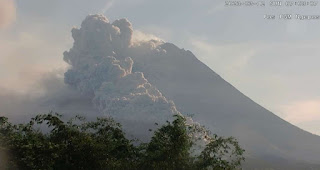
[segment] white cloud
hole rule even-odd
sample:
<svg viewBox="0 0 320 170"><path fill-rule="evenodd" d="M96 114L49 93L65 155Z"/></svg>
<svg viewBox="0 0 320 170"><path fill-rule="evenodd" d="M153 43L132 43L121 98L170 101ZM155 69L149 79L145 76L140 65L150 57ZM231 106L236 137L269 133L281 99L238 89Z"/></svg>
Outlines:
<svg viewBox="0 0 320 170"><path fill-rule="evenodd" d="M214 69L219 71L223 73L224 74L230 74L236 72L237 72L245 67L249 61L255 54L258 49L259 48L252 48L251 44L240 43L220 45L216 44L211 44L203 40L192 39L191 38L190 43L194 49L193 50L199 58L199 59L213 67Z"/></svg>
<svg viewBox="0 0 320 170"><path fill-rule="evenodd" d="M113 6L114 2L114 0L107 0L107 1L101 12L104 14L106 12Z"/></svg>
<svg viewBox="0 0 320 170"><path fill-rule="evenodd" d="M173 33L174 34L172 30L166 27L153 25L145 25L144 27L140 29L139 27L139 31L144 33L145 34L150 35L150 34L155 36L156 37L161 37L161 39L165 41L169 41L174 37Z"/></svg>
<svg viewBox="0 0 320 170"><path fill-rule="evenodd" d="M0 29L2 29L6 28L12 24L15 21L16 17L16 8L14 0L0 0Z"/></svg>
<svg viewBox="0 0 320 170"><path fill-rule="evenodd" d="M138 42L145 41L154 40L163 41L162 39L152 34L145 33L143 32L138 30L134 30L133 32L133 36L132 38L133 42Z"/></svg>
<svg viewBox="0 0 320 170"><path fill-rule="evenodd" d="M320 135L320 130L319 126L320 118L320 99L315 99L311 100L308 100L292 102L288 104L280 106L277 110L279 110L280 116L281 117L291 123L296 125L305 130L315 134Z"/></svg>
<svg viewBox="0 0 320 170"><path fill-rule="evenodd" d="M13 90L20 92L24 92L28 91L41 76L45 73L54 69L58 68L62 68L67 65L61 60L63 51L66 48L64 43L60 43L42 39L41 35L31 32L21 32L18 34L13 36L9 35L8 36L2 35L3 39L0 39L0 79L2 83L0 84L0 88L3 88Z"/></svg>
<svg viewBox="0 0 320 170"><path fill-rule="evenodd" d="M283 106L281 108L283 115L284 119L285 119L292 123L297 124L308 122L316 121L320 121L320 99L318 100L310 100L294 102Z"/></svg>

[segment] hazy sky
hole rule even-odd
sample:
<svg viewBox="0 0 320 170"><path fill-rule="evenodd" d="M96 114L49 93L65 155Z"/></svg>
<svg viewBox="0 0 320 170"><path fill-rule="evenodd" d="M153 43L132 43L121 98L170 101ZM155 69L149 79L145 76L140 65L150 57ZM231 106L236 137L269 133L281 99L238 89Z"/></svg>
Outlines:
<svg viewBox="0 0 320 170"><path fill-rule="evenodd" d="M25 92L42 73L66 67L62 59L62 53L73 45L70 31L73 26L78 26L87 14L102 13L112 20L127 17L135 29L153 35L191 51L202 61L242 92L261 105L288 121L306 130L320 135L320 78L320 50L318 46L320 42L320 21L303 21L297 20L285 21L281 20L273 21L263 19L264 14L280 14L284 13L301 14L320 14L318 7L291 8L287 7L277 8L260 8L256 7L228 8L224 7L224 1L216 0L164 0L160 1L144 0L97 0L93 1L83 0L16 0L0 0L0 87Z"/></svg>

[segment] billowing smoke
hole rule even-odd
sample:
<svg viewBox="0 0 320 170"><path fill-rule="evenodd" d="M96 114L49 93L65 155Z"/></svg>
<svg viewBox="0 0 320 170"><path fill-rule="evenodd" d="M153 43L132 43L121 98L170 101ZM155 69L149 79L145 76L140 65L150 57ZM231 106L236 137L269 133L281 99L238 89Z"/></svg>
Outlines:
<svg viewBox="0 0 320 170"><path fill-rule="evenodd" d="M160 40L144 41L140 32L140 39L135 39L133 29L131 23L125 19L121 19L110 23L107 18L101 15L89 15L82 23L80 28L72 28L72 35L74 42L73 47L68 51L64 53L64 61L70 65L67 71L61 70L45 74L40 82L36 82L35 90L31 90L28 94L23 95L1 89L0 92L0 114L8 117L16 122L22 122L39 113L47 113L51 110L66 115L66 119L75 115L79 114L91 119L101 116L110 116L122 124L126 134L130 135L143 141L147 141L153 135L153 131L160 127L167 121L172 121L175 114L182 115L177 109L174 103L166 98L156 87L149 82L145 76L152 67L148 67L148 56L153 57L166 57L167 50L175 53L176 51L161 46L167 44ZM193 126L202 127L198 124L195 124L191 118L187 118L188 126ZM194 138L201 138L207 134L193 134Z"/></svg>
<svg viewBox="0 0 320 170"><path fill-rule="evenodd" d="M135 48L132 39L133 30L130 22L125 19L121 19L110 23L107 18L101 15L89 15L82 23L80 29L76 28L72 28L72 35L74 39L74 45L69 51L64 53L64 60L72 66L65 74L65 83L75 88L87 96L91 96L94 106L103 114L110 115L123 124L126 131L138 137L152 135L148 131L155 128L155 123L160 124L164 124L167 120L171 120L175 114L180 114L177 110L173 102L166 99L157 88L150 84L142 72L133 72L132 70L134 63L128 54ZM145 48L151 48L156 45L154 42L143 42ZM142 48L141 43L137 47Z"/></svg>
<svg viewBox="0 0 320 170"><path fill-rule="evenodd" d="M135 72L132 70L135 64L131 56L137 59L141 56L149 55L154 57L166 54L166 50L161 48L163 42L159 40L143 41L133 41L133 31L131 23L125 19L121 19L110 23L107 18L101 15L89 15L82 23L80 29L76 28L72 28L72 35L74 39L74 45L69 51L64 53L64 60L71 65L70 69L65 73L65 83L76 89L83 94L91 97L94 106L102 113L112 117L122 124L125 131L141 140L149 140L153 133L148 130L154 130L162 125L167 121L171 121L176 114L183 115L177 110L173 101L167 100L156 87L149 83L145 77L143 72ZM195 139L203 138L204 140L199 140L197 148L205 145L205 140L206 132L203 131L189 134ZM191 118L187 118L187 126L192 126L201 129L200 125L193 122ZM140 57L137 68L145 64Z"/></svg>

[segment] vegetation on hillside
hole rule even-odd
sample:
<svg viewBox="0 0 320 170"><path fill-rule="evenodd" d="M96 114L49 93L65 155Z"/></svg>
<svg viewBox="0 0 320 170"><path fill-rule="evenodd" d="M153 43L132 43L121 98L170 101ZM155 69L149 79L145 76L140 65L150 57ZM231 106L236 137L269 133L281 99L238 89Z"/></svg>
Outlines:
<svg viewBox="0 0 320 170"><path fill-rule="evenodd" d="M154 132L154 134L150 142L137 144L134 140L127 139L121 128L121 125L110 118L99 118L95 121L86 121L83 117L77 116L66 122L61 119L62 115L50 113L49 114L39 115L31 119L29 123L23 124L11 124L6 117L0 117L0 169L43 170L60 169L94 170L113 169L220 169L235 169L240 166L244 159L243 154L244 150L240 148L237 141L232 138L224 138L213 135L209 138L206 146L200 154L192 154L191 149L195 144L188 133L190 133L190 126L186 126L186 121L184 117L175 114L175 120L164 125Z"/></svg>

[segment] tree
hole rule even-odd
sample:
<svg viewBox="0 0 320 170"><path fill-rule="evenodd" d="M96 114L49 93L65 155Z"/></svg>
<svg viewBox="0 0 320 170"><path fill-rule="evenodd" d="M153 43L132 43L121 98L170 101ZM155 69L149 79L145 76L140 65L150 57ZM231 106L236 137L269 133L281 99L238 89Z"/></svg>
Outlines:
<svg viewBox="0 0 320 170"><path fill-rule="evenodd" d="M60 120L61 115L55 114L48 114L46 115L39 115L32 119L29 123L25 124L13 125L7 121L9 119L1 117L0 122L0 141L3 148L8 151L10 160L9 165L10 169L96 169L119 169L124 166L130 164L127 160L134 160L135 148L128 139L125 138L119 124L108 118L99 118L94 122L84 122L84 118L76 117L72 120L66 123ZM40 130L35 128L35 125L41 125L45 123L50 130L50 133L44 133ZM75 121L79 121L78 125Z"/></svg>
<svg viewBox="0 0 320 170"><path fill-rule="evenodd" d="M215 135L211 137L209 142L200 155L196 156L191 154L191 148L194 144L190 135L190 126L186 126L186 118L180 115L175 115L175 120L164 125L154 132L154 135L149 143L142 143L138 145L133 145L133 141L126 138L120 124L115 122L112 118L99 118L95 121L86 121L83 117L77 116L67 122L61 121L61 115L50 113L49 114L39 115L31 119L29 123L23 124L13 125L4 117L0 117L0 157L6 152L7 163L0 165L1 169L39 169L77 169L82 170L91 169L95 170L112 169L215 169L233 169L241 165L243 151L239 146L236 140L232 138L222 138Z"/></svg>
<svg viewBox="0 0 320 170"><path fill-rule="evenodd" d="M144 169L189 169L191 166L191 161L190 150L192 143L187 133L187 130L185 124L185 118L181 116L175 115L176 119L171 123L169 122L165 125L156 131L150 142L147 146L145 154L146 158L143 165Z"/></svg>
<svg viewBox="0 0 320 170"><path fill-rule="evenodd" d="M210 139L210 141L205 148L198 157L196 164L197 169L205 169L226 170L230 170L235 169L240 166L242 161L244 161L244 157L242 156L244 152L244 150L240 148L240 147L237 141L233 138L232 137L226 138L219 137L215 135L214 138Z"/></svg>

